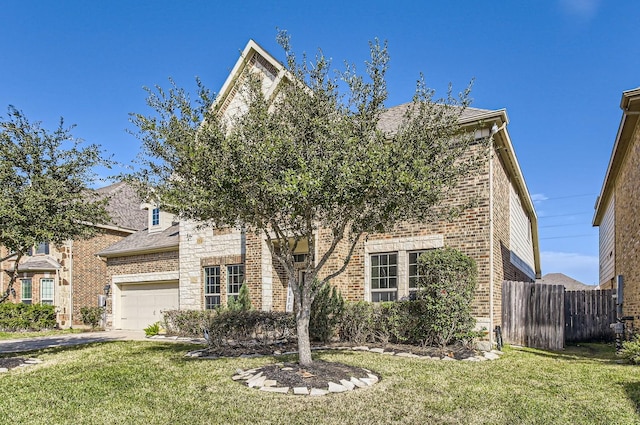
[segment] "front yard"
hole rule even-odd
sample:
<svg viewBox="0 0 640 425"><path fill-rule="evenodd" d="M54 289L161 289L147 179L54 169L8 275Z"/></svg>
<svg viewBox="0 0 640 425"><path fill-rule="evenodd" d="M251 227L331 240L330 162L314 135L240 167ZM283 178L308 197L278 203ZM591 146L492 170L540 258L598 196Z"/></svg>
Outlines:
<svg viewBox="0 0 640 425"><path fill-rule="evenodd" d="M143 341L139 342L114 342L48 350L20 355L40 358L45 363L0 374L0 423L25 424L62 424L71 423L110 424L168 424L301 423L354 424L370 423L499 424L640 424L640 367L616 364L612 348L602 345L571 347L559 353L530 350L507 350L501 360L474 363L433 361L383 356L374 353L354 352L331 352L317 354L318 358L346 363L371 369L382 375L382 380L373 387L352 392L318 397L271 394L244 387L230 379L236 370L260 366L274 361L273 357L206 360L188 359L183 355L194 346ZM278 358L292 361L292 357Z"/></svg>

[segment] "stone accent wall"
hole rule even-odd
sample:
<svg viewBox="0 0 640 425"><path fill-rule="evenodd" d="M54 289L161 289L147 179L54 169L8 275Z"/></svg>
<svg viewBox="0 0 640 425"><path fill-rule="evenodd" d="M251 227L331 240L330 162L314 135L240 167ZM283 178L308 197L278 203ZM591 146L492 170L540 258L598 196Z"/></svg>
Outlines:
<svg viewBox="0 0 640 425"><path fill-rule="evenodd" d="M623 274L624 284L623 307L624 315L640 319L640 218L638 213L640 209L640 125L636 125L631 141L616 179L615 186L615 264L616 274Z"/></svg>
<svg viewBox="0 0 640 425"><path fill-rule="evenodd" d="M80 311L81 307L94 307L98 305L98 295L104 294L103 288L106 283L107 269L106 263L95 254L126 237L129 233L110 229L103 230L95 236L86 240L69 241L59 246L49 245L49 256L55 259L62 267L57 271L21 273L21 278L32 278L32 303L40 303L40 280L44 278L54 278L54 304L57 308L57 320L59 325L64 328L71 326L69 311L71 304L70 296L73 297L72 325L83 325ZM5 261L0 266L0 273L2 277L2 290L9 283L10 277L5 271L13 266L13 261ZM22 301L21 297L22 291L20 278L14 287L17 297L10 297L10 301L18 303ZM23 256L23 261L29 258ZM6 252L4 247L1 252Z"/></svg>
<svg viewBox="0 0 640 425"><path fill-rule="evenodd" d="M199 310L204 308L204 283L203 264L209 259L216 258L245 256L245 233L234 229L232 231L216 230L209 228L198 228L198 224L191 222L180 222L180 245L179 266L180 276L179 293L181 309L192 309ZM260 308L256 294L251 293L251 301L255 308ZM221 280L221 286L226 286L226 269L224 270L225 280ZM245 276L249 276L247 264L245 264ZM251 287L249 281L247 281L251 292Z"/></svg>

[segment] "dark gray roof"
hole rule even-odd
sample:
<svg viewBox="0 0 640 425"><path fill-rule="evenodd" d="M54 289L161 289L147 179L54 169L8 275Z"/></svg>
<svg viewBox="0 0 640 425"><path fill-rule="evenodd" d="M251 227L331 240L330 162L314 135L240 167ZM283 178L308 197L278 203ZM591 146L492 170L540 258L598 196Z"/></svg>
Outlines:
<svg viewBox="0 0 640 425"><path fill-rule="evenodd" d="M161 232L148 232L148 229L141 230L125 238L96 254L99 256L108 257L131 255L139 252L158 251L170 250L173 248L178 249L179 241L179 224L175 224Z"/></svg>
<svg viewBox="0 0 640 425"><path fill-rule="evenodd" d="M147 225L147 214L146 210L141 210L140 206L142 202L135 189L125 182L120 182L95 190L100 197L109 197L109 201L106 208L111 218L111 224L116 226L134 230L143 230Z"/></svg>
<svg viewBox="0 0 640 425"><path fill-rule="evenodd" d="M565 289L570 291L583 290L594 290L598 287L594 285L588 285L574 279L562 273L549 273L542 276L541 283L546 284L564 285Z"/></svg>
<svg viewBox="0 0 640 425"><path fill-rule="evenodd" d="M23 262L18 265L18 272L41 271L54 271L62 267L53 257L46 255L37 255L35 256L27 257L27 259ZM14 269L11 267L11 271Z"/></svg>
<svg viewBox="0 0 640 425"><path fill-rule="evenodd" d="M379 129L388 134L394 134L404 119L405 114L408 108L412 104L409 102L389 108L381 115L378 124ZM461 121L472 121L475 117L479 117L493 111L489 110L469 107L462 111L461 118L460 116Z"/></svg>

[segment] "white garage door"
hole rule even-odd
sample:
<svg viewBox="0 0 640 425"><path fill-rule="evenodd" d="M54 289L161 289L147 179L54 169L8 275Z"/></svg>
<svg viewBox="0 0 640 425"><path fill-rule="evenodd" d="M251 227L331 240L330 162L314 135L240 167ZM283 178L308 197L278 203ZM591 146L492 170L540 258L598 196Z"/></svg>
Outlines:
<svg viewBox="0 0 640 425"><path fill-rule="evenodd" d="M140 330L154 323L162 320L162 315L161 311L178 308L178 282L170 282L172 283L136 284L125 284L121 285L120 302L121 300L121 329Z"/></svg>

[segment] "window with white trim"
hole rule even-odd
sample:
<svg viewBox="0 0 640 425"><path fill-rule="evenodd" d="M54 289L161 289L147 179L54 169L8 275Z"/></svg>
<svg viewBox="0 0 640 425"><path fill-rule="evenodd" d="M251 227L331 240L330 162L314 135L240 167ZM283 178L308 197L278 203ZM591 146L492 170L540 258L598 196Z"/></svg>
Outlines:
<svg viewBox="0 0 640 425"><path fill-rule="evenodd" d="M235 298L239 295L240 287L242 286L244 279L244 265L241 264L237 265L231 265L227 266L227 299L230 299L231 297Z"/></svg>
<svg viewBox="0 0 640 425"><path fill-rule="evenodd" d="M40 280L40 303L43 305L54 305L54 280L50 278L44 278Z"/></svg>
<svg viewBox="0 0 640 425"><path fill-rule="evenodd" d="M160 212L159 208L154 208L152 211L152 226L156 226L159 225L160 221Z"/></svg>
<svg viewBox="0 0 640 425"><path fill-rule="evenodd" d="M204 267L205 289L205 309L214 309L220 305L220 266L214 266L212 267Z"/></svg>
<svg viewBox="0 0 640 425"><path fill-rule="evenodd" d="M30 279L21 279L21 302L24 304L32 304L32 280Z"/></svg>
<svg viewBox="0 0 640 425"><path fill-rule="evenodd" d="M415 292L418 288L419 281L420 275L418 265L418 260L421 255L427 251L421 251L409 252L408 274L409 284L409 292Z"/></svg>
<svg viewBox="0 0 640 425"><path fill-rule="evenodd" d="M375 302L390 301L394 301L397 299L398 285L398 257L397 253L385 253L381 254L372 254L370 258L371 262L371 301Z"/></svg>

